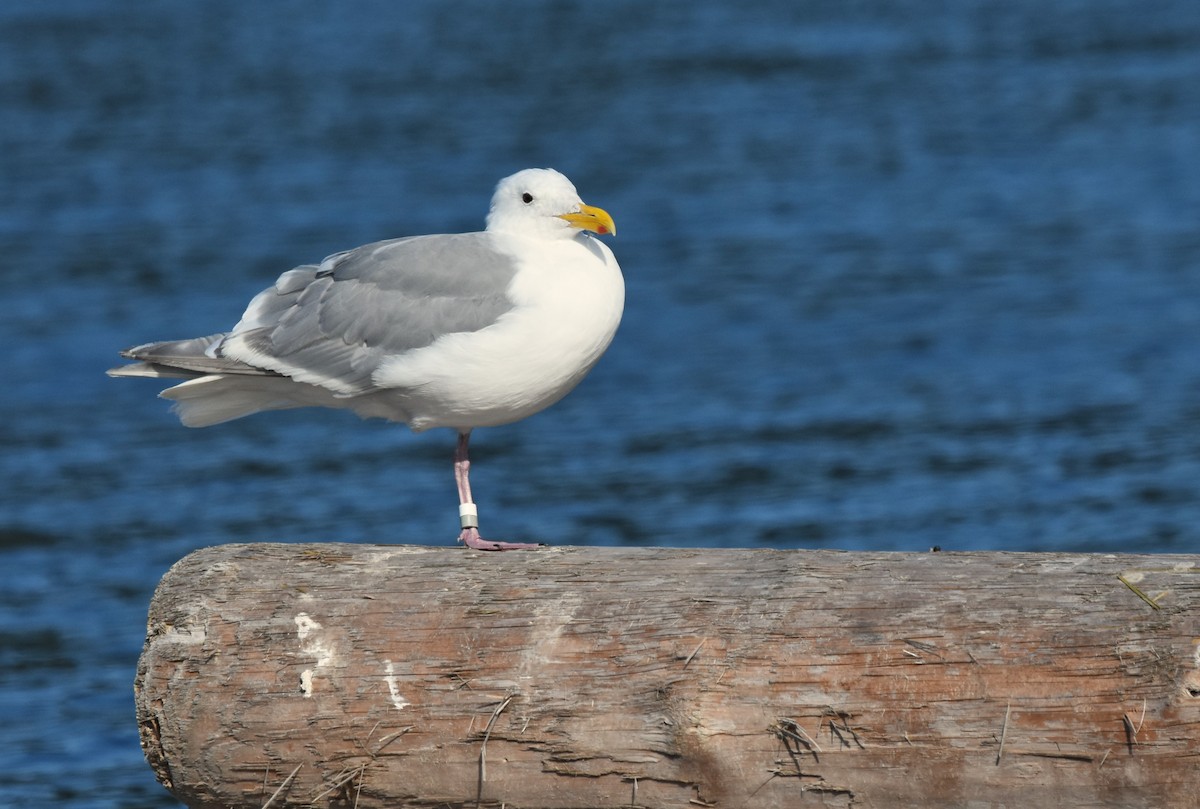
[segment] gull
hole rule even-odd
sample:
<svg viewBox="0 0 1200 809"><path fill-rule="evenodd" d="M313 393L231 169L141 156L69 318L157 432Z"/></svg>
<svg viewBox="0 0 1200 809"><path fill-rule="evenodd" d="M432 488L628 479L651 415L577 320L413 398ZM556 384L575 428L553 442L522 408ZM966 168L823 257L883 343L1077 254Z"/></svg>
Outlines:
<svg viewBox="0 0 1200 809"><path fill-rule="evenodd" d="M406 237L368 244L283 273L274 284L253 298L233 330L191 339L146 343L120 352L134 363L109 370L111 376L185 379L162 392L186 427L205 427L265 411L311 406L348 409L364 418L380 418L407 424L414 432L444 426L457 431L454 469L459 500L460 542L469 548L492 551L534 548L536 543L491 541L480 536L478 510L470 489L468 443L473 429L513 423L548 408L574 388L602 356L618 328L624 305L624 280L612 251L596 235L616 234L612 217L603 209L583 204L572 182L553 169L526 169L498 182L483 231Z"/></svg>

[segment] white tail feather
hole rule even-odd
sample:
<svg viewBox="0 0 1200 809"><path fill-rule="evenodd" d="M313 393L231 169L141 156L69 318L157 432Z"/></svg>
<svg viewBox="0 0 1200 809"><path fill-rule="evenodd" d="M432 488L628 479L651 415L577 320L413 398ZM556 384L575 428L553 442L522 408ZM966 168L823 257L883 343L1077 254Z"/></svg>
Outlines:
<svg viewBox="0 0 1200 809"><path fill-rule="evenodd" d="M294 384L290 379L275 377L249 377L237 375L210 375L191 380L164 390L160 396L174 401L173 410L186 427L205 427L264 411L294 408L309 405L286 395L290 388L294 388Z"/></svg>
<svg viewBox="0 0 1200 809"><path fill-rule="evenodd" d="M179 369L173 369L167 366L144 362L140 362L110 369L106 372L108 376L113 377L176 378L194 378L198 373Z"/></svg>

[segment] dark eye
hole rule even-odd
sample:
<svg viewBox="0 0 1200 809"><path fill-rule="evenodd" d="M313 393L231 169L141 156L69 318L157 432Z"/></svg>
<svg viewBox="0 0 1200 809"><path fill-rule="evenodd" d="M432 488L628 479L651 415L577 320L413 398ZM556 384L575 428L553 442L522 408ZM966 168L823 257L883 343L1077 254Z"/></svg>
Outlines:
<svg viewBox="0 0 1200 809"><path fill-rule="evenodd" d="M528 204L532 202L534 198L530 193L526 192L522 194L522 199L524 203Z"/></svg>

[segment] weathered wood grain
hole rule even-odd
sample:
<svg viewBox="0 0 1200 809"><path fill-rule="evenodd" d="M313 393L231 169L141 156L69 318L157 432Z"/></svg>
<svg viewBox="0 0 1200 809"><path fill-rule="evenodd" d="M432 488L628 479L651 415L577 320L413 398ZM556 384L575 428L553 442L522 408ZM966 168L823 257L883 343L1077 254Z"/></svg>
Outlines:
<svg viewBox="0 0 1200 809"><path fill-rule="evenodd" d="M254 544L214 547L185 557L164 577L154 598L135 688L145 755L165 785L192 807L332 806L383 807L673 807L920 806L1193 807L1200 792L1200 557L1019 554L917 554L556 547L527 553L492 554L428 547Z"/></svg>

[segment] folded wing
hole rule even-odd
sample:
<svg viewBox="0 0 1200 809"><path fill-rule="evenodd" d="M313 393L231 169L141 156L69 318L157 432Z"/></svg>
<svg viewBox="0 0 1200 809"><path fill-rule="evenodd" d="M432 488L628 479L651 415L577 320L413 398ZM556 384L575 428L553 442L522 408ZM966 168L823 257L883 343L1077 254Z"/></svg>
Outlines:
<svg viewBox="0 0 1200 809"><path fill-rule="evenodd" d="M372 376L384 360L431 344L443 335L485 329L513 307L507 291L517 267L512 257L498 250L487 232L416 237L379 242L328 257L319 265L305 265L283 274L274 285L255 297L232 332L188 340L146 344L122 353L141 364L113 370L113 375L194 377L212 374L285 377L324 388L340 396L354 396L377 390Z"/></svg>

